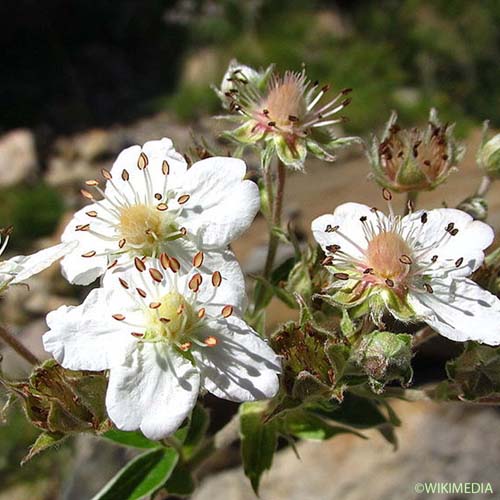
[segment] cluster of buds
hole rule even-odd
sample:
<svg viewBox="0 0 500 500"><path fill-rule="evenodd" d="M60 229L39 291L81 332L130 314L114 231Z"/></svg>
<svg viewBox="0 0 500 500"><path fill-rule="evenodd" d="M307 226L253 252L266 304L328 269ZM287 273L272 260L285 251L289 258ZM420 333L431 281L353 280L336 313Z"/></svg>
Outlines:
<svg viewBox="0 0 500 500"><path fill-rule="evenodd" d="M263 151L263 166L266 167L275 154L289 168L303 170L305 159L308 153L326 161L333 161L335 157L334 152L339 148L360 141L357 137L336 137L332 126L344 122L347 118L337 115L352 101L348 96L352 89L343 89L330 99L325 99L330 90L330 85L322 86L308 79L304 70L297 72L286 71L282 76L274 72L272 65L265 70L259 71L232 61L222 81L220 89L216 89L224 107L234 113L239 126L233 130L225 132L224 136L243 146L259 144Z"/></svg>
<svg viewBox="0 0 500 500"><path fill-rule="evenodd" d="M386 126L385 131L380 141L375 136L368 152L368 157L371 164L375 180L382 186L395 192L407 192L432 190L445 181L461 160L466 149L456 142L453 136L453 125L441 124L437 116L436 110L432 109L430 113L428 125L423 129L414 128L410 129L402 129L397 123L397 114L393 112Z"/></svg>

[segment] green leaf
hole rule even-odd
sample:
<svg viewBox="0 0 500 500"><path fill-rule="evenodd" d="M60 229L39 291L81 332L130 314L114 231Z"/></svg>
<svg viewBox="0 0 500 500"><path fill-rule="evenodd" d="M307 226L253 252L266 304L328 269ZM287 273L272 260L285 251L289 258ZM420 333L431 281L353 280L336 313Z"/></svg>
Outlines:
<svg viewBox="0 0 500 500"><path fill-rule="evenodd" d="M116 429L112 429L102 434L102 436L118 444L131 447L146 449L157 448L163 446L159 442L151 440L145 437L141 432L137 431L133 431L127 432Z"/></svg>
<svg viewBox="0 0 500 500"><path fill-rule="evenodd" d="M183 444L183 454L185 459L188 460L196 450L203 439L207 430L209 423L209 415L206 409L200 405L196 405L192 413L188 432Z"/></svg>
<svg viewBox="0 0 500 500"><path fill-rule="evenodd" d="M130 462L98 493L94 496L92 500L136 500L144 498L153 493L163 485L168 480L178 461L178 454L173 448L157 448L148 451L137 457Z"/></svg>
<svg viewBox="0 0 500 500"><path fill-rule="evenodd" d="M64 440L66 436L62 433L58 433L42 432L38 437L34 443L30 448L28 454L21 460L21 465L23 465L30 460L36 455L48 449Z"/></svg>
<svg viewBox="0 0 500 500"><path fill-rule="evenodd" d="M241 449L243 465L245 474L249 479L255 493L258 494L259 483L263 472L270 469L277 443L276 424L274 420L264 423L263 418L267 407L266 403L256 402L258 403L245 403L241 405L239 410L240 418Z"/></svg>
<svg viewBox="0 0 500 500"><path fill-rule="evenodd" d="M348 433L356 435L362 438L366 437L351 429L340 426L332 425L323 419L315 415L303 410L288 412L283 420L285 430L297 438L309 440L325 440L340 434Z"/></svg>

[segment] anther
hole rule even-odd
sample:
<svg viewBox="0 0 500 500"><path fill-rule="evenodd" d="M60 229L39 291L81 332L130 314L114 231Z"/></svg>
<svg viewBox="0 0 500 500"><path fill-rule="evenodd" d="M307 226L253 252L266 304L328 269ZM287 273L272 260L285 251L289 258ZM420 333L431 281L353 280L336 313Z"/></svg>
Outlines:
<svg viewBox="0 0 500 500"><path fill-rule="evenodd" d="M87 214L86 215L90 217L97 217L97 212L95 211L89 211L85 213Z"/></svg>
<svg viewBox="0 0 500 500"><path fill-rule="evenodd" d="M197 274L193 275L188 284L189 289L196 293L196 291L197 293L202 282L202 277L200 273L195 273Z"/></svg>
<svg viewBox="0 0 500 500"><path fill-rule="evenodd" d="M160 316L159 321L165 324L169 323L171 320L167 318L163 317L161 317Z"/></svg>
<svg viewBox="0 0 500 500"><path fill-rule="evenodd" d="M168 256L166 253L162 252L159 257L160 263L164 270L168 270L168 269L170 266L170 261Z"/></svg>
<svg viewBox="0 0 500 500"><path fill-rule="evenodd" d="M387 188L383 188L382 193L383 197L385 201L391 201L392 199L392 194Z"/></svg>
<svg viewBox="0 0 500 500"><path fill-rule="evenodd" d="M367 220L367 216L361 216L359 220L362 222L365 222Z"/></svg>
<svg viewBox="0 0 500 500"><path fill-rule="evenodd" d="M401 255L399 259L401 263L408 265L410 265L412 264L412 260L409 255L404 254L402 255Z"/></svg>
<svg viewBox="0 0 500 500"><path fill-rule="evenodd" d="M88 231L90 228L90 224L85 224L83 225L77 225L75 229L77 231Z"/></svg>
<svg viewBox="0 0 500 500"><path fill-rule="evenodd" d="M87 252L81 255L82 257L86 258L90 258L95 256L96 255L96 251L92 251L94 250Z"/></svg>
<svg viewBox="0 0 500 500"><path fill-rule="evenodd" d="M134 259L134 264L136 268L139 272L142 272L146 270L146 267L144 263L140 258L136 256Z"/></svg>
<svg viewBox="0 0 500 500"><path fill-rule="evenodd" d="M430 284L426 283L423 284L424 288L427 292L432 294L433 293L433 289Z"/></svg>
<svg viewBox="0 0 500 500"><path fill-rule="evenodd" d="M328 224L325 229L325 233L326 232L328 233L337 231L339 229L339 225L333 226L329 224Z"/></svg>
<svg viewBox="0 0 500 500"><path fill-rule="evenodd" d="M190 199L190 195L186 194L179 196L178 201L179 204L184 204Z"/></svg>
<svg viewBox="0 0 500 500"><path fill-rule="evenodd" d="M438 260L438 255L433 255L431 259L431 262L434 263Z"/></svg>
<svg viewBox="0 0 500 500"><path fill-rule="evenodd" d="M188 341L189 342L182 343L184 344L179 345L179 349L184 352L188 351L192 346L192 343Z"/></svg>
<svg viewBox="0 0 500 500"><path fill-rule="evenodd" d="M136 332L131 332L131 335L136 338L142 338L144 337L144 333Z"/></svg>
<svg viewBox="0 0 500 500"><path fill-rule="evenodd" d="M165 160L163 160L162 165L162 172L164 175L168 175L170 171L170 167L168 162Z"/></svg>
<svg viewBox="0 0 500 500"><path fill-rule="evenodd" d="M193 266L196 268L200 268L203 263L204 257L204 256L203 252L199 251L200 252L197 252L193 258Z"/></svg>
<svg viewBox="0 0 500 500"><path fill-rule="evenodd" d="M455 223L451 222L446 226L445 230L446 232L451 233L451 232L454 228L454 224Z"/></svg>
<svg viewBox="0 0 500 500"><path fill-rule="evenodd" d="M332 253L335 253L341 248L340 245L336 244L334 244L326 246L326 250Z"/></svg>
<svg viewBox="0 0 500 500"><path fill-rule="evenodd" d="M101 174L103 178L107 180L111 180L112 179L112 175L110 171L104 168L101 169Z"/></svg>
<svg viewBox="0 0 500 500"><path fill-rule="evenodd" d="M214 347L216 346L218 341L217 340L215 337L211 336L208 336L204 341L205 345L208 347Z"/></svg>
<svg viewBox="0 0 500 500"><path fill-rule="evenodd" d="M107 270L109 270L116 266L118 262L118 261L119 260L115 259L107 266Z"/></svg>
<svg viewBox="0 0 500 500"><path fill-rule="evenodd" d="M325 266L330 265L334 262L333 256L328 256L320 263Z"/></svg>
<svg viewBox="0 0 500 500"><path fill-rule="evenodd" d="M373 268L366 268L363 272L363 274L372 274L373 272Z"/></svg>
<svg viewBox="0 0 500 500"><path fill-rule="evenodd" d="M174 257L170 257L169 260L170 269L175 273L177 273L180 269L180 265L179 261L175 258Z"/></svg>
<svg viewBox="0 0 500 500"><path fill-rule="evenodd" d="M393 286L394 288L394 281L388 278L385 281L386 285L392 288Z"/></svg>
<svg viewBox="0 0 500 500"><path fill-rule="evenodd" d="M129 285L124 279L120 278L118 278L120 285L125 289L129 289Z"/></svg>
<svg viewBox="0 0 500 500"><path fill-rule="evenodd" d="M122 314L115 314L111 316L114 317L112 318L118 321L122 321L125 320L125 316Z"/></svg>
<svg viewBox="0 0 500 500"><path fill-rule="evenodd" d="M168 205L165 203L160 203L156 206L157 210L162 211L166 211L168 209Z"/></svg>
<svg viewBox="0 0 500 500"><path fill-rule="evenodd" d="M229 305L227 305L223 307L221 313L224 318L226 318L230 317L233 313L233 306Z"/></svg>
<svg viewBox="0 0 500 500"><path fill-rule="evenodd" d="M121 174L122 180L124 181L128 181L130 177L128 171L125 169L124 168Z"/></svg>
<svg viewBox="0 0 500 500"><path fill-rule="evenodd" d="M159 309L157 308L161 307L161 302L152 302L149 304L149 308L154 309Z"/></svg>
<svg viewBox="0 0 500 500"><path fill-rule="evenodd" d="M274 127L276 126L276 122L274 121L269 121L267 124L268 127Z"/></svg>
<svg viewBox="0 0 500 500"><path fill-rule="evenodd" d="M337 279L345 281L349 280L349 276L347 273L339 272L338 273L334 273L333 276Z"/></svg>
<svg viewBox="0 0 500 500"><path fill-rule="evenodd" d="M161 283L163 279L163 274L158 270L154 268L150 268L149 271L149 273L152 279L156 282Z"/></svg>
<svg viewBox="0 0 500 500"><path fill-rule="evenodd" d="M154 196L156 200L160 200L162 199L162 195L159 193L155 193Z"/></svg>
<svg viewBox="0 0 500 500"><path fill-rule="evenodd" d="M126 239L122 238L124 239L121 239L118 243L118 245L120 249L124 247L126 243Z"/></svg>
<svg viewBox="0 0 500 500"><path fill-rule="evenodd" d="M456 260L455 265L458 268L463 264L464 260L464 259L465 258L461 257L460 258Z"/></svg>
<svg viewBox="0 0 500 500"><path fill-rule="evenodd" d="M453 229L451 232L450 230L450 235L452 236L456 236L458 234L459 230L460 229L457 228Z"/></svg>
<svg viewBox="0 0 500 500"><path fill-rule="evenodd" d="M185 227L181 227L180 229L179 227L179 231L183 237L184 236L187 234L187 229Z"/></svg>
<svg viewBox="0 0 500 500"><path fill-rule="evenodd" d="M144 290L140 288L136 288L137 293L143 298L145 298L147 295L145 291Z"/></svg>
<svg viewBox="0 0 500 500"><path fill-rule="evenodd" d="M80 192L82 195L84 197L88 199L93 201L94 200L94 196L88 191L84 189L81 189Z"/></svg>
<svg viewBox="0 0 500 500"><path fill-rule="evenodd" d="M212 284L213 286L217 288L218 287L221 285L222 279L221 273L219 271L215 271L212 275L212 280L211 278Z"/></svg>
<svg viewBox="0 0 500 500"><path fill-rule="evenodd" d="M85 181L85 184L92 187L99 186L99 184L98 180L94 179L92 179Z"/></svg>
<svg viewBox="0 0 500 500"><path fill-rule="evenodd" d="M292 122L298 122L299 120L299 118L298 117L293 115L289 115L288 118L289 121Z"/></svg>
<svg viewBox="0 0 500 500"><path fill-rule="evenodd" d="M201 308L197 313L198 318L201 319L205 316L206 311L205 308Z"/></svg>
<svg viewBox="0 0 500 500"><path fill-rule="evenodd" d="M141 170L145 169L147 166L149 162L147 155L143 152L141 152L138 159L137 163L137 167Z"/></svg>

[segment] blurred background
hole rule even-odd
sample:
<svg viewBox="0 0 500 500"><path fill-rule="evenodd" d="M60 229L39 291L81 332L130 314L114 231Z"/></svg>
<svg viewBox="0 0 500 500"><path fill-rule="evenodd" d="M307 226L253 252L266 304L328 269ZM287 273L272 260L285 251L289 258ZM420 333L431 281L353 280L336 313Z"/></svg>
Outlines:
<svg viewBox="0 0 500 500"><path fill-rule="evenodd" d="M71 212L82 203L77 194L84 180L95 177L124 147L164 136L172 137L179 151L186 152L194 135L214 140L222 125L211 117L222 111L211 85L218 85L231 58L259 68L275 62L279 70L307 68L310 79L332 84L333 89L354 88L343 131L366 137L379 130L394 108L405 124L425 124L430 106L438 107L442 121L457 121L457 132L469 149L460 171L442 188L422 196L422 203L454 206L473 191L481 178L474 161L482 120L489 119L493 128L500 126L500 2L455 0L346 1L292 0L133 0L90 2L83 0L3 0L0 4L0 37L3 49L0 92L0 227L15 225L8 252L24 254L56 241ZM376 437L366 444L343 437L315 448L305 445L302 463L286 452L281 455L277 467L263 483L263 499L367 498L414 498L412 484L432 475L435 480L494 481L500 453L485 454L499 437L496 411L402 404L401 451L394 453ZM0 426L0 499L87 499L104 484L128 457L128 452L89 438L76 438L19 469L18 463L37 434L15 409L7 424ZM307 179L301 173L290 177L285 208L287 217L294 220L306 239L310 220L347 200L373 204L380 202L379 188L366 180L369 167L361 149L343 154L335 166L310 161ZM32 280L30 292L23 287L11 289L0 302L0 319L39 355L43 356L40 339L45 330L44 313L63 304L78 304L88 290L69 286L61 277L57 265ZM266 241L266 223L259 219L234 247L247 272L259 271ZM418 358L422 382L443 376L444 360L457 353L457 346L437 340ZM228 498L253 498L239 471L224 474L204 484L197 498L208 498L223 491ZM30 368L5 347L2 368L11 377L23 377ZM500 190L496 185L489 194L491 225L500 230ZM283 306L275 303L268 320L271 326L294 315ZM394 471L382 481L378 473L380 464ZM339 468L338 482L333 479L332 468ZM212 408L224 415L226 406ZM461 440L466 428L468 439Z"/></svg>

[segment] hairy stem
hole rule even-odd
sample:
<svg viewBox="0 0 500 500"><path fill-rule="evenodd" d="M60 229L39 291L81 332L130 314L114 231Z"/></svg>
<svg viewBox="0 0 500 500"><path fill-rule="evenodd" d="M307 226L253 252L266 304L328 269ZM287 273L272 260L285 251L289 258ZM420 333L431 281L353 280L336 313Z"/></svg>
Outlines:
<svg viewBox="0 0 500 500"><path fill-rule="evenodd" d="M407 194L406 199L405 210L404 215L408 215L410 213L415 209L418 196L418 191L409 191Z"/></svg>
<svg viewBox="0 0 500 500"><path fill-rule="evenodd" d="M270 229L271 229L270 234L268 250L264 271L264 278L269 279L272 272L275 258L279 242L278 236L272 232L273 228L277 227L281 228L281 224L283 200L286 176L286 166L280 161L278 161L277 170L276 192L272 198L272 209Z"/></svg>
<svg viewBox="0 0 500 500"><path fill-rule="evenodd" d="M40 360L27 348L21 343L11 334L4 328L0 325L0 339L4 341L8 345L18 354L28 362L33 365L37 365L40 364Z"/></svg>
<svg viewBox="0 0 500 500"><path fill-rule="evenodd" d="M484 175L478 188L475 196L479 197L483 197L486 195L490 188L492 184L492 179L488 175Z"/></svg>

